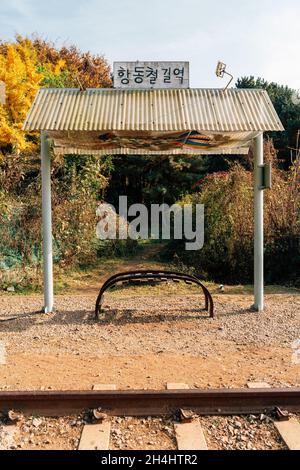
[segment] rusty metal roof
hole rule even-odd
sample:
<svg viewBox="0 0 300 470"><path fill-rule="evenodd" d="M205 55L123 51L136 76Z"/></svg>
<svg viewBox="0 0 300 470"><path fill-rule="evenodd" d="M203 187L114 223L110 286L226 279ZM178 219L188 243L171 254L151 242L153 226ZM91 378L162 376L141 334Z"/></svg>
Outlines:
<svg viewBox="0 0 300 470"><path fill-rule="evenodd" d="M260 131L280 131L284 129L268 95L266 91L253 89L190 89L127 90L107 89L89 89L82 91L75 89L40 89L30 110L24 125L24 130L29 131L45 130L52 131L187 131L193 130L223 132Z"/></svg>

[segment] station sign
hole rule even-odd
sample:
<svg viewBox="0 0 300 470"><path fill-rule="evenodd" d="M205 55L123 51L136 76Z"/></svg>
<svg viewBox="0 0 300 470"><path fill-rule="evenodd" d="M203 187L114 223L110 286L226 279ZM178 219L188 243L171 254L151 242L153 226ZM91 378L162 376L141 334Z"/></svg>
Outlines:
<svg viewBox="0 0 300 470"><path fill-rule="evenodd" d="M113 66L114 88L135 89L175 88L189 88L189 62L144 62L136 61L138 62L115 62Z"/></svg>

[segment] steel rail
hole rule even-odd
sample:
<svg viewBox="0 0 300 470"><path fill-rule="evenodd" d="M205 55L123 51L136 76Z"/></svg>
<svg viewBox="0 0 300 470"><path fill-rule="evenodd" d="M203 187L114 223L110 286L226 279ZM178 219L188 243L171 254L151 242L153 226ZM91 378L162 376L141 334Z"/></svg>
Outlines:
<svg viewBox="0 0 300 470"><path fill-rule="evenodd" d="M198 277L195 276L173 271L153 270L140 270L138 271L129 271L115 274L105 281L101 288L96 302L95 311L95 316L98 320L100 314L103 297L105 291L116 286L119 283L128 283L136 281L164 281L173 280L174 282L181 281L188 283L193 283L201 287L205 298L205 305L204 309L209 312L211 318L214 318L214 306L211 294Z"/></svg>
<svg viewBox="0 0 300 470"><path fill-rule="evenodd" d="M194 389L184 390L170 390L148 391L140 390L116 391L0 391L0 411L5 412L12 409L27 414L50 416L60 416L72 413L78 413L84 410L100 408L110 415L117 416L151 416L168 414L180 409L187 409L192 410L201 415L225 415L254 414L272 411L277 407L290 412L300 412L300 388L291 388L287 389L227 389L205 390Z"/></svg>

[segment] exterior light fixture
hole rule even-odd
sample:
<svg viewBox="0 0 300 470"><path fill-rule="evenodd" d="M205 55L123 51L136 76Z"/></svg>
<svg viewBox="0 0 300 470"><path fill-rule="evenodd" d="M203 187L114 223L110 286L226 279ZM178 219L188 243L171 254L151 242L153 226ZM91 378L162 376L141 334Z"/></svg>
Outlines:
<svg viewBox="0 0 300 470"><path fill-rule="evenodd" d="M226 70L226 64L220 61L217 63L216 72L215 71L217 78L223 78L225 74L231 77L230 80L224 89L225 91L233 80L233 76L229 73Z"/></svg>

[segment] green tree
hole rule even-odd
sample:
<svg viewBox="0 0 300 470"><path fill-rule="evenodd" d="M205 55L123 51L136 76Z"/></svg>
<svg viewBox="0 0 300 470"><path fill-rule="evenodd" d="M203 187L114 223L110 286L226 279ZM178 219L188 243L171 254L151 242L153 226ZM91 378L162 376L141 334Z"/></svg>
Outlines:
<svg viewBox="0 0 300 470"><path fill-rule="evenodd" d="M238 79L236 85L237 88L254 88L265 89L268 93L279 116L285 128L285 132L267 133L273 139L275 147L279 152L278 156L285 161L285 167L290 166L290 148L294 148L296 144L296 139L297 133L300 128L300 96L298 92L292 89L287 86L283 86L273 82L268 82L261 78L255 78L252 76L248 77L243 77Z"/></svg>
<svg viewBox="0 0 300 470"><path fill-rule="evenodd" d="M201 156L167 155L154 155L150 156L136 155L120 156L114 156L112 161L114 169L111 174L111 180L106 195L106 200L112 204L117 205L119 195L128 195L128 203L144 203L148 205L152 203L164 203L173 204L181 197L193 191L195 185L206 173L205 159Z"/></svg>

